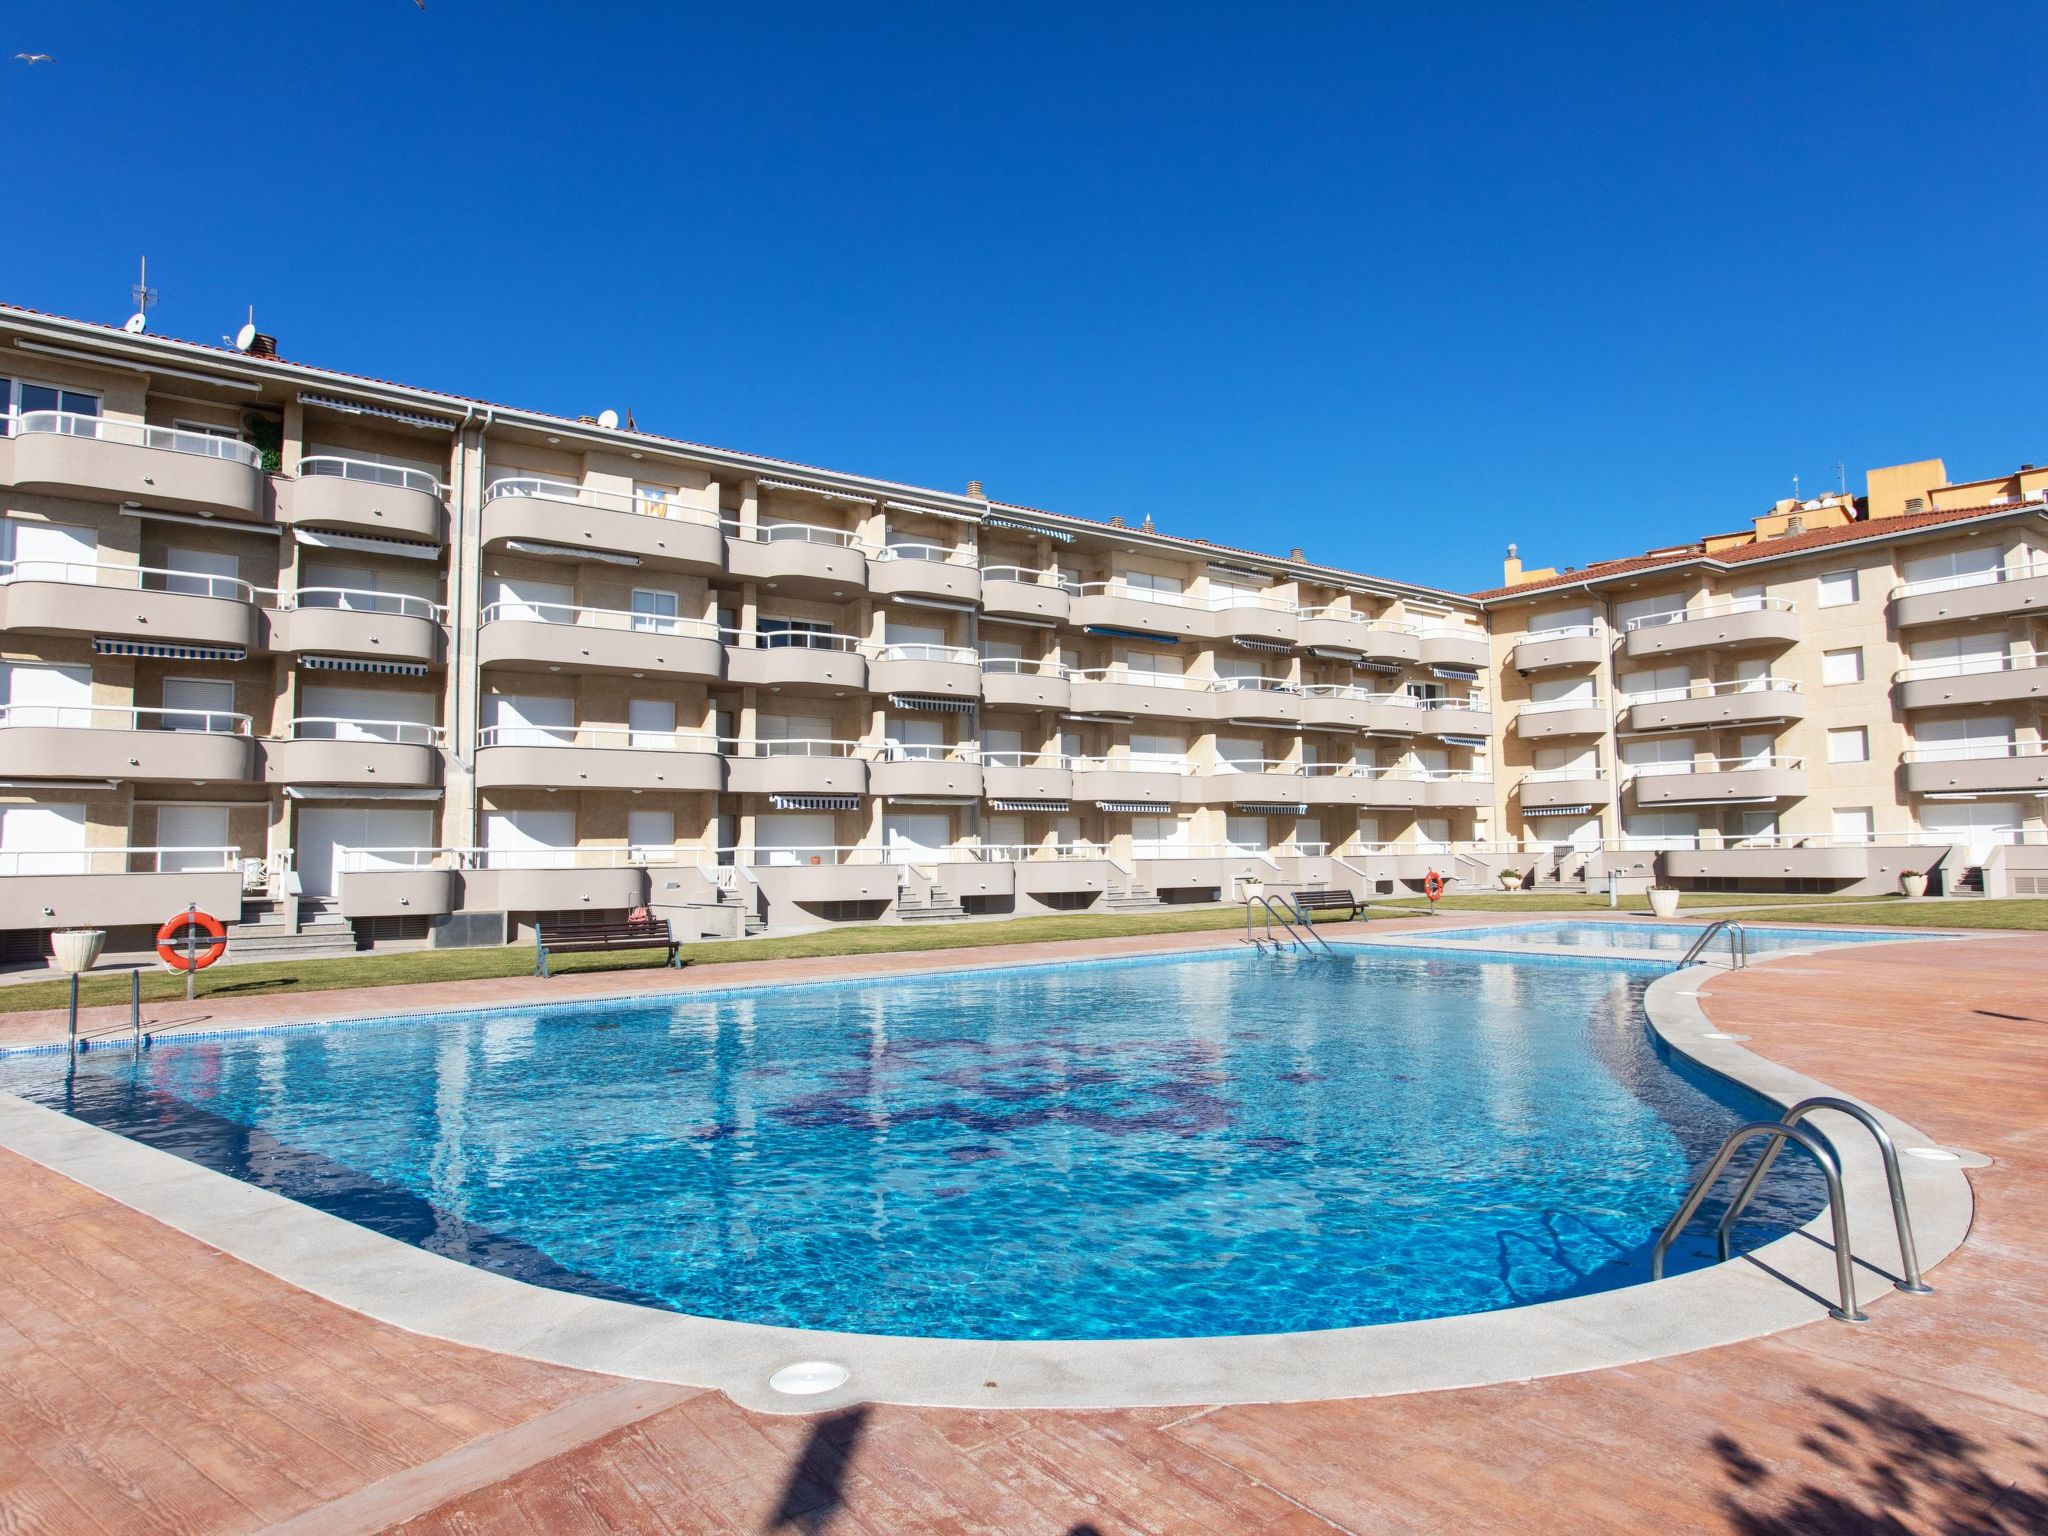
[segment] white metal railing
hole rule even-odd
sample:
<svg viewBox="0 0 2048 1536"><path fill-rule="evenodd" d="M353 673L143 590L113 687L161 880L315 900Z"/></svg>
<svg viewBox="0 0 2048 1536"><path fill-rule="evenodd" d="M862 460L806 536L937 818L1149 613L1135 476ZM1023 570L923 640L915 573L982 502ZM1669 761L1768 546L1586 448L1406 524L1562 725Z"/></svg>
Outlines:
<svg viewBox="0 0 2048 1536"><path fill-rule="evenodd" d="M817 845L781 847L737 846L730 850L735 862L767 868L800 866L875 865L905 861L890 856L898 851L875 845ZM920 849L919 862L927 861Z"/></svg>
<svg viewBox="0 0 2048 1536"><path fill-rule="evenodd" d="M1484 632L1455 626L1435 625L1424 625L1419 629L1423 639L1467 639L1484 644L1488 637Z"/></svg>
<svg viewBox="0 0 2048 1536"><path fill-rule="evenodd" d="M1302 767L1288 759L1220 758L1209 771L1213 774L1221 776L1244 774L1280 774L1300 776Z"/></svg>
<svg viewBox="0 0 2048 1536"><path fill-rule="evenodd" d="M1491 705L1485 698L1440 696L1436 697L1419 697L1415 699L1415 707L1427 711L1461 711L1479 713L1491 713Z"/></svg>
<svg viewBox="0 0 2048 1536"><path fill-rule="evenodd" d="M977 763L981 760L978 743L925 743L903 742L885 739L874 751L874 760L878 762L936 762Z"/></svg>
<svg viewBox="0 0 2048 1536"><path fill-rule="evenodd" d="M2039 741L1995 740L1946 743L1911 748L1902 753L1902 761L1910 763L1924 762L1969 761L2036 757L2048 752L2048 743Z"/></svg>
<svg viewBox="0 0 2048 1536"><path fill-rule="evenodd" d="M1212 612L1220 613L1235 610L1252 610L1298 617L1300 608L1293 601L1258 593L1228 590L1223 592L1207 594L1200 601Z"/></svg>
<svg viewBox="0 0 2048 1536"><path fill-rule="evenodd" d="M313 455L300 459L298 473L301 478L333 477L373 484L415 490L439 498L445 494L445 486L433 475L421 470L339 455Z"/></svg>
<svg viewBox="0 0 2048 1536"><path fill-rule="evenodd" d="M1525 773L1517 780L1518 784L1579 781L1602 778L1603 770L1598 762L1582 766L1530 771Z"/></svg>
<svg viewBox="0 0 2048 1536"><path fill-rule="evenodd" d="M863 649L864 643L859 637L832 632L804 630L784 630L758 631L749 633L725 632L728 643L755 649L781 649L826 650L853 654Z"/></svg>
<svg viewBox="0 0 2048 1536"><path fill-rule="evenodd" d="M1789 599L1758 596L1714 600L1695 606L1639 616L1629 620L1625 629L1632 632L1686 622L1744 613L1765 611L1792 612L1796 607Z"/></svg>
<svg viewBox="0 0 2048 1536"><path fill-rule="evenodd" d="M1117 577L1107 580L1074 584L1071 590L1073 595L1082 597L1099 596L1122 598L1172 607L1191 608L1202 606L1182 591L1132 586Z"/></svg>
<svg viewBox="0 0 2048 1536"><path fill-rule="evenodd" d="M867 549L855 533L844 530L797 522L779 522L745 526L729 519L722 524L728 535L748 542L767 543L799 542L859 550Z"/></svg>
<svg viewBox="0 0 2048 1536"><path fill-rule="evenodd" d="M1187 843L1161 840L1133 838L1132 853L1135 858L1152 860L1171 859L1224 859L1251 858L1264 863L1278 871L1278 867L1267 851L1229 843Z"/></svg>
<svg viewBox="0 0 2048 1536"><path fill-rule="evenodd" d="M1148 687L1170 688L1191 691L1207 691L1210 680L1189 678L1183 674L1133 671L1118 666L1088 670L1072 670L1069 675L1073 681L1088 683L1104 683Z"/></svg>
<svg viewBox="0 0 2048 1536"><path fill-rule="evenodd" d="M1892 599L1999 584L2004 582L2048 576L2048 558L2026 556L2014 563L2001 565L1984 570L1902 583L1894 587L1888 596Z"/></svg>
<svg viewBox="0 0 2048 1536"><path fill-rule="evenodd" d="M815 738L729 738L723 744L728 756L755 758L796 758L845 759L855 757L863 745L859 741L847 739Z"/></svg>
<svg viewBox="0 0 2048 1536"><path fill-rule="evenodd" d="M1419 636L1424 633L1420 626L1399 621L1365 616L1333 605L1310 606L1297 609L1299 619L1340 621L1361 629L1378 633L1414 635Z"/></svg>
<svg viewBox="0 0 2048 1536"><path fill-rule="evenodd" d="M1672 702L1742 693L1798 693L1802 691L1801 683L1794 679L1770 677L1707 682L1694 681L1682 686L1622 693L1620 702L1625 706Z"/></svg>
<svg viewBox="0 0 2048 1536"><path fill-rule="evenodd" d="M982 748L979 759L985 766L994 767L1029 769L1064 770L1070 768L1075 759L1061 753L1050 753L1027 750L993 750Z"/></svg>
<svg viewBox="0 0 2048 1536"><path fill-rule="evenodd" d="M587 607L579 605L501 598L483 606L479 622L529 622L679 636L719 639L727 633L709 619Z"/></svg>
<svg viewBox="0 0 2048 1536"><path fill-rule="evenodd" d="M1106 850L1097 845L1085 842L1070 843L1022 844L981 844L975 850L982 862L1001 863L1052 861L1103 861L1107 858Z"/></svg>
<svg viewBox="0 0 2048 1536"><path fill-rule="evenodd" d="M1193 771L1191 762L1184 757L1176 758L1141 754L1130 756L1077 756L1072 759L1073 769L1078 772L1107 772L1150 773L1183 776Z"/></svg>
<svg viewBox="0 0 2048 1536"><path fill-rule="evenodd" d="M1262 693L1299 695L1301 691L1299 686L1286 680L1259 676L1232 676L1215 678L1209 685L1211 691L1221 693Z"/></svg>
<svg viewBox="0 0 2048 1536"><path fill-rule="evenodd" d="M1698 774L1729 773L1770 769L1804 769L1804 758L1773 754L1760 754L1746 757L1695 759L1679 762L1624 764L1628 778L1674 776Z"/></svg>
<svg viewBox="0 0 2048 1536"><path fill-rule="evenodd" d="M237 578L197 572L90 561L31 559L0 562L0 583L38 581L121 590L135 590L219 598L232 601L253 602L260 588Z"/></svg>
<svg viewBox="0 0 2048 1536"><path fill-rule="evenodd" d="M233 871L240 866L241 850L237 847L186 846L110 846L63 850L0 850L0 876L29 876L221 872Z"/></svg>
<svg viewBox="0 0 2048 1536"><path fill-rule="evenodd" d="M1416 767L1413 771L1414 777L1424 782L1439 783L1453 782L1462 783L1490 783L1493 779L1492 771L1484 769L1468 768L1463 769Z"/></svg>
<svg viewBox="0 0 2048 1536"><path fill-rule="evenodd" d="M873 652L876 661L942 662L978 666L980 658L977 652L970 648L928 643L884 643Z"/></svg>
<svg viewBox="0 0 2048 1536"><path fill-rule="evenodd" d="M476 851L468 849L425 847L354 847L337 844L334 851L334 867L337 872L358 872L374 870L411 870L458 868L463 857Z"/></svg>
<svg viewBox="0 0 2048 1536"><path fill-rule="evenodd" d="M1029 585L1049 586L1070 594L1078 591L1078 584L1054 570L1008 565L986 565L979 569L984 581L997 580Z"/></svg>
<svg viewBox="0 0 2048 1536"><path fill-rule="evenodd" d="M457 868L475 870L525 870L625 868L635 865L634 850L626 846L526 847L449 850L458 856Z"/></svg>
<svg viewBox="0 0 2048 1536"><path fill-rule="evenodd" d="M1606 701L1597 697L1575 696L1549 700L1532 700L1522 704L1519 714L1526 716L1532 716L1580 710L1604 711L1607 707Z"/></svg>
<svg viewBox="0 0 2048 1536"><path fill-rule="evenodd" d="M478 732L478 747L505 746L587 747L613 749L716 753L719 749L718 738L706 732L674 729L652 730L613 725L592 725L552 726L520 723L486 726Z"/></svg>
<svg viewBox="0 0 2048 1536"><path fill-rule="evenodd" d="M288 721L287 735L290 740L363 741L436 747L441 744L445 735L443 728L437 725L410 721L357 719L352 717L300 716Z"/></svg>
<svg viewBox="0 0 2048 1536"><path fill-rule="evenodd" d="M1943 679L2032 669L2048 665L2048 659L2040 651L2024 650L1910 663L1894 673L1894 682Z"/></svg>
<svg viewBox="0 0 2048 1536"><path fill-rule="evenodd" d="M1348 777L1368 780L1417 781L1421 775L1408 764L1382 765L1352 762L1318 762L1302 764L1301 773L1311 777Z"/></svg>
<svg viewBox="0 0 2048 1536"><path fill-rule="evenodd" d="M973 548L965 545L949 546L920 542L891 542L879 549L869 551L869 559L880 562L905 560L960 565L974 565L977 557Z"/></svg>
<svg viewBox="0 0 2048 1536"><path fill-rule="evenodd" d="M1597 638L1600 629L1594 624L1570 624L1526 632L1518 638L1518 644L1568 638Z"/></svg>
<svg viewBox="0 0 2048 1536"><path fill-rule="evenodd" d="M1061 662L1053 657L1040 660L1006 657L982 657L980 666L985 675L1030 675L1058 678L1069 676L1069 669Z"/></svg>
<svg viewBox="0 0 2048 1536"><path fill-rule="evenodd" d="M341 587L302 587L292 593L278 593L278 607L285 609L320 609L422 618L437 623L445 620L447 608L438 602L407 594Z"/></svg>
<svg viewBox="0 0 2048 1536"><path fill-rule="evenodd" d="M694 522L710 526L719 526L718 514L708 509L640 492L619 492L603 490L537 476L508 476L491 480L485 488L484 501L518 498L543 500L651 517Z"/></svg>
<svg viewBox="0 0 2048 1536"><path fill-rule="evenodd" d="M67 728L137 731L148 730L251 736L251 720L247 714L202 709L47 703L0 704L0 727Z"/></svg>
<svg viewBox="0 0 2048 1536"><path fill-rule="evenodd" d="M137 422L58 411L31 411L18 416L15 428L17 436L44 433L64 435L223 460L254 468L261 461L260 450L237 438L184 429L148 425Z"/></svg>
<svg viewBox="0 0 2048 1536"><path fill-rule="evenodd" d="M1379 692L1354 684L1317 684L1304 686L1299 690L1304 697L1342 699L1376 705L1418 709L1420 702L1414 695L1404 692Z"/></svg>

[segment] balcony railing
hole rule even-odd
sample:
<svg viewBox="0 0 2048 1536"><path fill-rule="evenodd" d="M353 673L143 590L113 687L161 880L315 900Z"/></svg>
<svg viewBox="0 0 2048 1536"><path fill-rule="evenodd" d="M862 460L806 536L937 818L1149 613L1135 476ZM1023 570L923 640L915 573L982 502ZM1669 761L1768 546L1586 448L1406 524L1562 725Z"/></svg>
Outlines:
<svg viewBox="0 0 2048 1536"><path fill-rule="evenodd" d="M865 643L859 637L830 632L802 630L775 630L751 632L722 631L727 643L747 648L821 650L855 654L864 649Z"/></svg>
<svg viewBox="0 0 2048 1536"><path fill-rule="evenodd" d="M1304 620L1328 620L1345 622L1373 632L1421 636L1426 632L1421 626L1398 621L1361 615L1351 610L1333 605L1322 605L1298 608L1298 617ZM1464 635L1465 631L1442 631L1446 633Z"/></svg>
<svg viewBox="0 0 2048 1536"><path fill-rule="evenodd" d="M334 477L359 482L414 490L439 498L445 494L445 488L435 476L424 471L337 455L316 455L300 459L298 473L301 478L318 477Z"/></svg>
<svg viewBox="0 0 2048 1536"><path fill-rule="evenodd" d="M1080 591L1079 584L1055 571L1010 565L981 566L980 573L985 581L994 580L1030 585L1041 585L1055 588L1071 595Z"/></svg>
<svg viewBox="0 0 2048 1536"><path fill-rule="evenodd" d="M607 491L539 477L511 476L491 480L485 489L485 501L507 498L532 498L636 515L693 522L718 527L720 520L714 512L659 496L645 494Z"/></svg>
<svg viewBox="0 0 2048 1536"><path fill-rule="evenodd" d="M884 643L873 652L876 661L941 662L978 666L981 657L972 648L926 643Z"/></svg>
<svg viewBox="0 0 2048 1536"><path fill-rule="evenodd" d="M1598 626L1591 624L1571 624L1528 631L1517 637L1517 643L1572 638L1596 638L1599 633Z"/></svg>
<svg viewBox="0 0 2048 1536"><path fill-rule="evenodd" d="M283 609L320 609L419 618L438 623L445 620L447 610L443 604L408 594L339 587L303 587L294 592L277 594L279 607Z"/></svg>
<svg viewBox="0 0 2048 1536"><path fill-rule="evenodd" d="M734 520L725 520L722 525L728 537L764 544L789 542L814 544L865 551L871 547L863 544L858 535L850 531L796 522L779 522L744 526Z"/></svg>
<svg viewBox="0 0 2048 1536"><path fill-rule="evenodd" d="M230 601L253 602L261 589L236 578L195 572L88 561L31 559L0 562L0 583L39 581L122 590L137 590L219 598Z"/></svg>
<svg viewBox="0 0 2048 1536"><path fill-rule="evenodd" d="M1302 771L1300 765L1288 759L1265 759L1226 758L1218 760L1210 771L1217 775L1251 774L1278 774L1299 775Z"/></svg>
<svg viewBox="0 0 2048 1536"><path fill-rule="evenodd" d="M976 561L975 551L969 546L948 546L918 542L893 542L870 552L870 558L877 561L918 561L943 564L974 565Z"/></svg>
<svg viewBox="0 0 2048 1536"><path fill-rule="evenodd" d="M1416 781L1422 776L1408 764L1381 765L1353 762L1316 762L1303 764L1299 771L1309 777L1335 777L1356 778L1374 781Z"/></svg>
<svg viewBox="0 0 2048 1536"><path fill-rule="evenodd" d="M721 746L727 756L757 758L846 759L861 755L864 744L856 740L824 738L727 738Z"/></svg>
<svg viewBox="0 0 2048 1536"><path fill-rule="evenodd" d="M1795 605L1788 599L1767 597L1746 597L1712 601L1698 606L1639 616L1628 621L1626 630L1633 632L1686 622L1760 611L1794 611Z"/></svg>
<svg viewBox="0 0 2048 1536"><path fill-rule="evenodd" d="M1256 693L1298 696L1303 692L1299 686L1286 680L1257 676L1216 677L1209 685L1211 691L1219 693Z"/></svg>
<svg viewBox="0 0 2048 1536"><path fill-rule="evenodd" d="M2030 669L2048 665L2048 656L2032 649L2014 652L1953 658L1908 664L1894 673L1894 682L1946 679Z"/></svg>
<svg viewBox="0 0 2048 1536"><path fill-rule="evenodd" d="M1145 754L1124 756L1077 756L1072 759L1072 767L1079 772L1121 772L1161 774L1183 776L1193 771L1193 766L1187 758Z"/></svg>
<svg viewBox="0 0 2048 1536"><path fill-rule="evenodd" d="M716 753L719 749L718 737L706 732L674 729L651 730L611 725L550 726L520 723L487 726L478 731L478 747L505 746L546 747L588 747L609 749Z"/></svg>
<svg viewBox="0 0 2048 1536"><path fill-rule="evenodd" d="M1779 769L1798 770L1805 767L1803 758L1776 754L1763 754L1749 757L1698 759L1677 762L1625 765L1629 779Z"/></svg>
<svg viewBox="0 0 2048 1536"><path fill-rule="evenodd" d="M1353 684L1315 684L1299 687L1299 691L1303 697L1341 699L1385 706L1420 708L1420 701L1413 695L1403 692L1378 692Z"/></svg>
<svg viewBox="0 0 2048 1536"><path fill-rule="evenodd" d="M2015 563L1983 570L1902 583L1892 588L1889 597L1894 599L2048 576L2048 559L2025 558Z"/></svg>
<svg viewBox="0 0 2048 1536"><path fill-rule="evenodd" d="M1099 861L1107 858L1107 850L1084 841L1064 844L979 844L971 850L983 863L1011 863L1053 861Z"/></svg>
<svg viewBox="0 0 2048 1536"><path fill-rule="evenodd" d="M437 725L409 721L360 719L351 717L301 716L288 721L287 738L292 740L359 741L439 747L445 738L444 728Z"/></svg>
<svg viewBox="0 0 2048 1536"><path fill-rule="evenodd" d="M979 746L975 743L907 743L886 739L872 750L873 760L879 762L931 762L978 763L981 759Z"/></svg>
<svg viewBox="0 0 2048 1536"><path fill-rule="evenodd" d="M1603 777L1604 770L1598 761L1584 765L1544 770L1532 770L1521 775L1517 784L1581 781Z"/></svg>
<svg viewBox="0 0 2048 1536"><path fill-rule="evenodd" d="M142 423L57 411L31 411L17 417L15 432L20 435L50 433L225 460L253 467L261 462L260 450L238 439L190 430L147 425Z"/></svg>
<svg viewBox="0 0 2048 1536"><path fill-rule="evenodd" d="M1574 696L1548 700L1531 700L1521 706L1519 713L1525 716L1532 716L1582 710L1606 710L1606 701L1596 696Z"/></svg>
<svg viewBox="0 0 2048 1536"><path fill-rule="evenodd" d="M1996 740L1946 743L1911 748L1901 753L1902 761L1909 763L1926 762L1977 761L2036 757L2048 752L2048 743L2035 741Z"/></svg>
<svg viewBox="0 0 2048 1536"><path fill-rule="evenodd" d="M1027 675L1054 678L1068 677L1069 669L1057 659L1049 658L1040 660L1005 657L983 657L980 662L981 670L988 675Z"/></svg>
<svg viewBox="0 0 2048 1536"><path fill-rule="evenodd" d="M0 706L0 727L61 728L138 731L149 730L251 736L251 718L246 714L198 709L72 704L18 703Z"/></svg>
<svg viewBox="0 0 2048 1536"><path fill-rule="evenodd" d="M1077 760L1063 753L1025 750L993 750L982 748L979 755L984 766L1002 768L1057 770L1068 770Z"/></svg>
<svg viewBox="0 0 2048 1536"><path fill-rule="evenodd" d="M1186 691L1207 691L1211 680L1191 678L1179 673L1162 673L1130 670L1120 667L1110 667L1088 670L1074 670L1069 675L1074 681L1176 689Z"/></svg>
<svg viewBox="0 0 2048 1536"><path fill-rule="evenodd" d="M242 861L239 847L169 846L149 847L111 846L66 850L0 850L0 876L113 875L164 873L225 872L237 869Z"/></svg>
<svg viewBox="0 0 2048 1536"><path fill-rule="evenodd" d="M1695 681L1684 686L1622 693L1621 704L1628 706L1675 702L1734 694L1759 693L1799 693L1802 686L1797 680L1771 677L1701 683Z"/></svg>
<svg viewBox="0 0 2048 1536"><path fill-rule="evenodd" d="M500 599L483 606L479 622L527 622L716 639L728 635L714 621L698 618L513 599Z"/></svg>
<svg viewBox="0 0 2048 1536"><path fill-rule="evenodd" d="M1475 696L1463 698L1443 696L1439 697L1421 697L1414 700L1415 707L1427 711L1455 711L1490 712L1491 706L1487 699Z"/></svg>

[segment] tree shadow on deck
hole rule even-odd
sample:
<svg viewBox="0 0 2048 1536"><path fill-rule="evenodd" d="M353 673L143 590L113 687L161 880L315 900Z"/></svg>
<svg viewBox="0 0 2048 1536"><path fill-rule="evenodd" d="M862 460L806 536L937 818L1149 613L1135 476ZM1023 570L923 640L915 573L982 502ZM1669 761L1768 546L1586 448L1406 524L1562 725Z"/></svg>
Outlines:
<svg viewBox="0 0 2048 1536"><path fill-rule="evenodd" d="M1782 1452L1750 1449L1731 1435L1716 1435L1710 1443L1734 1488L1719 1499L1731 1529L1743 1536L2017 1536L2048 1531L2048 1455L2041 1440L2000 1432L1996 1443L1940 1422L1888 1394L1857 1400L1813 1390L1814 1429ZM1818 1466L1800 1466L1801 1454ZM1772 1454L1778 1466L1759 1457Z"/></svg>
<svg viewBox="0 0 2048 1536"><path fill-rule="evenodd" d="M811 1423L807 1440L791 1467L778 1506L763 1529L773 1532L794 1531L809 1536L825 1531L846 1500L845 1482L871 1411L863 1404L821 1417Z"/></svg>

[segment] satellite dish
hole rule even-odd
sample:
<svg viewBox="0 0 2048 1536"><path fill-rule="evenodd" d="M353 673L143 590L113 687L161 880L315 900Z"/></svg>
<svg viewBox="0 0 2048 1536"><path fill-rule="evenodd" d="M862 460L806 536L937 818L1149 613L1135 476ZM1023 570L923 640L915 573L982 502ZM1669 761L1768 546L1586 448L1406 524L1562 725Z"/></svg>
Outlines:
<svg viewBox="0 0 2048 1536"><path fill-rule="evenodd" d="M146 314L139 311L128 318L123 328L128 334L135 335L143 334L146 330Z"/></svg>
<svg viewBox="0 0 2048 1536"><path fill-rule="evenodd" d="M243 325L237 332L234 339L234 344L237 350L247 353L256 339L257 331L252 321Z"/></svg>
<svg viewBox="0 0 2048 1536"><path fill-rule="evenodd" d="M617 430L620 420L618 413L614 410L607 409L599 414L598 423L601 427L607 430Z"/></svg>

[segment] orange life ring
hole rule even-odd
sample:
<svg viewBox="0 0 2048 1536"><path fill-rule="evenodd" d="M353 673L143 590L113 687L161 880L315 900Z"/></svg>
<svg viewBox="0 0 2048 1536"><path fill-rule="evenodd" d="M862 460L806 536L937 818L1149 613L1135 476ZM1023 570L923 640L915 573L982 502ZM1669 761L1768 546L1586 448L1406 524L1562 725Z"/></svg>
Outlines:
<svg viewBox="0 0 2048 1536"><path fill-rule="evenodd" d="M1434 903L1441 898L1445 884L1444 876L1432 868L1425 876L1424 885L1424 892L1428 900Z"/></svg>
<svg viewBox="0 0 2048 1536"><path fill-rule="evenodd" d="M155 934L157 954L166 966L176 971L203 970L219 960L225 954L227 946L224 926L210 914L195 910L174 915L162 924ZM188 929L197 929L208 938L207 946L189 954L183 944Z"/></svg>

